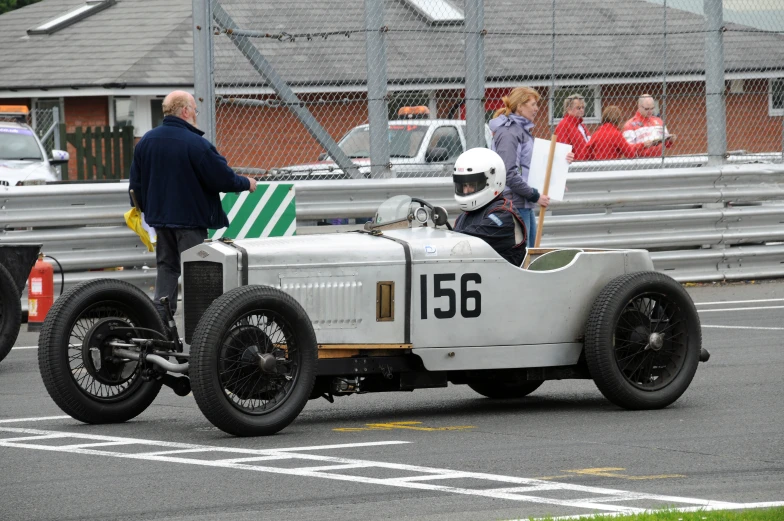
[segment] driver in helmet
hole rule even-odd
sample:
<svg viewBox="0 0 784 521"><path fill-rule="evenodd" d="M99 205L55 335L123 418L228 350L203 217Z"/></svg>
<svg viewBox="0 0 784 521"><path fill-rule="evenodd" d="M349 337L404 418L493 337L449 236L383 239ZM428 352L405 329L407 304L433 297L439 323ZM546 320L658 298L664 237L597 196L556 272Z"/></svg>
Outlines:
<svg viewBox="0 0 784 521"><path fill-rule="evenodd" d="M455 187L455 198L460 209L464 211L456 220L454 230L483 239L505 259L516 266L520 266L525 256L527 235L525 226L515 210L511 201L502 196L506 183L506 169L503 159L494 151L484 148L473 148L461 154L455 162L453 180Z"/></svg>

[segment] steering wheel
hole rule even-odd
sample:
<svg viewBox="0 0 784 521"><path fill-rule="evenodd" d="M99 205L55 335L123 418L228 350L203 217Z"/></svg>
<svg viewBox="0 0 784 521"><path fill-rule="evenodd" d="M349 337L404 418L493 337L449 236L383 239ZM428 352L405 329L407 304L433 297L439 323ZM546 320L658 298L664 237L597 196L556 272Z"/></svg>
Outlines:
<svg viewBox="0 0 784 521"><path fill-rule="evenodd" d="M422 199L412 197L410 201L417 203L422 207L427 207L430 211L431 219L436 226L445 225L448 230L452 231L453 229L448 221L448 217L445 210L440 207L435 207L428 202Z"/></svg>

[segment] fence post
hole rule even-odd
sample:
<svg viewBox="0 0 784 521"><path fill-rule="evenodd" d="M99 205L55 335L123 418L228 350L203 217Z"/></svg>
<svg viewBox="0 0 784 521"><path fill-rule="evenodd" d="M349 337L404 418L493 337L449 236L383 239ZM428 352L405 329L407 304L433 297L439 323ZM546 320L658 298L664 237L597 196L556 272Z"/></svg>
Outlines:
<svg viewBox="0 0 784 521"><path fill-rule="evenodd" d="M723 51L723 13L722 0L704 0L705 25L706 29L705 38L705 72L706 82L705 86L706 96L707 129L709 166L724 164L727 147L726 132L726 114L724 94L725 89Z"/></svg>
<svg viewBox="0 0 784 521"><path fill-rule="evenodd" d="M104 162L103 160L105 177L109 179L115 179L118 177L112 166L112 143L110 126L103 126L102 137L104 144Z"/></svg>
<svg viewBox="0 0 784 521"><path fill-rule="evenodd" d="M194 87L194 96L200 113L197 117L198 126L205 132L204 137L215 145L216 132L215 97L212 65L213 61L212 10L211 0L192 0L193 24Z"/></svg>
<svg viewBox="0 0 784 521"><path fill-rule="evenodd" d="M74 134L74 145L76 150L77 168L77 180L85 180L84 163L84 157L83 153L84 147L84 143L82 127L76 127Z"/></svg>
<svg viewBox="0 0 784 521"><path fill-rule="evenodd" d="M386 43L384 21L384 0L365 0L365 7L366 50L369 128L371 177L396 177L390 169L388 126L388 109L386 97L387 81Z"/></svg>
<svg viewBox="0 0 784 521"><path fill-rule="evenodd" d="M85 173L85 178L89 180L95 179L95 157L93 151L93 131L92 127L87 127L84 136L84 152L86 172Z"/></svg>
<svg viewBox="0 0 784 521"><path fill-rule="evenodd" d="M53 133L53 148L56 149L61 150L61 138L60 133L56 131L59 127L59 111L58 107L52 107L53 126L55 127L55 131Z"/></svg>
<svg viewBox="0 0 784 521"><path fill-rule="evenodd" d="M65 123L63 122L58 124L58 130L55 135L63 148L61 149L67 151L68 143L68 136ZM61 165L61 180L69 180L69 172L68 163L64 163L66 164Z"/></svg>
<svg viewBox="0 0 784 521"><path fill-rule="evenodd" d="M465 2L465 70L466 78L465 82L466 124L466 148L485 147L487 144L485 138L484 126L485 120L485 85L484 81L485 71L484 48L484 0L479 0Z"/></svg>
<svg viewBox="0 0 784 521"><path fill-rule="evenodd" d="M123 141L124 145L123 156L123 162L124 166L122 178L129 178L131 165L133 156L134 142L134 126L123 127Z"/></svg>
<svg viewBox="0 0 784 521"><path fill-rule="evenodd" d="M103 133L101 127L98 126L94 127L95 156L95 179L104 179L106 173L104 168L103 155L103 148L102 137Z"/></svg>
<svg viewBox="0 0 784 521"><path fill-rule="evenodd" d="M111 133L113 144L114 156L113 169L115 173L115 177L119 179L123 179L122 156L123 152L122 141L122 136L120 127L116 126L112 128Z"/></svg>

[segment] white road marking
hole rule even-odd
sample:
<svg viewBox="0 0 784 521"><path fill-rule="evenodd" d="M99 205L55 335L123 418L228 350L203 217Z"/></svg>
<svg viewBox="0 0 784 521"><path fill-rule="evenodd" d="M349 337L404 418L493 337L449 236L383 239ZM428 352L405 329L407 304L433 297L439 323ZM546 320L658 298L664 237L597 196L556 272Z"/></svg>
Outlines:
<svg viewBox="0 0 784 521"><path fill-rule="evenodd" d="M705 302L699 303L695 303L696 306L712 306L716 305L737 304L756 303L769 302L780 302L784 301L784 298L774 298L770 299L761 299L747 300L727 301Z"/></svg>
<svg viewBox="0 0 784 521"><path fill-rule="evenodd" d="M260 456L254 457L236 458L219 460L225 463L241 463L248 462L261 461L280 460L293 459L293 457L288 455L284 455L280 455Z"/></svg>
<svg viewBox="0 0 784 521"><path fill-rule="evenodd" d="M17 346L12 348L12 350L34 349L38 349L38 348L37 344L36 346Z"/></svg>
<svg viewBox="0 0 784 521"><path fill-rule="evenodd" d="M717 325L702 325L701 328L710 328L729 329L752 330L769 330L773 331L784 330L784 327L778 327L744 326L739 326Z"/></svg>
<svg viewBox="0 0 784 521"><path fill-rule="evenodd" d="M68 433L52 433L48 434L29 436L20 437L12 438L8 438L3 440L4 442L13 443L18 443L24 441L29 441L49 439L54 439L70 437Z"/></svg>
<svg viewBox="0 0 784 521"><path fill-rule="evenodd" d="M129 445L135 444L135 442L126 440L122 440L118 441L111 441L96 443L84 443L60 446L64 449L89 448L108 446L112 446Z"/></svg>
<svg viewBox="0 0 784 521"><path fill-rule="evenodd" d="M327 456L312 452L326 450L407 444L403 441L388 441L300 447L261 449L232 448L161 441L21 428L0 427L0 432L21 435L13 438L0 438L0 447L29 449L87 455L172 463L336 480L355 483L359 485L372 484L408 489L433 491L455 494L585 509L595 512L638 513L646 509L611 503L644 500L684 505L695 510L710 508L744 508L744 504L654 494L650 494L517 477L376 461ZM501 486L497 488L471 488L455 487L425 482L458 478L480 480L486 482L498 482ZM374 469L382 473L386 470L409 472L413 475L394 478L377 478L335 472L349 469ZM111 444L150 446L168 449L163 451L133 453L104 450ZM303 461L303 467L287 468L251 464L251 461L272 461L278 457ZM585 497L572 499L526 495L538 491L554 491L581 492ZM248 457L213 460L186 457L194 453L229 453ZM62 437L64 444L58 445L50 441ZM47 445L36 442L44 439L48 440ZM81 443L72 443L72 440L86 440ZM314 467L313 462L322 463Z"/></svg>
<svg viewBox="0 0 784 521"><path fill-rule="evenodd" d="M35 417L26 418L4 419L0 420L0 423L29 422L34 421L41 421L63 419L69 419L72 417L65 415L61 416L57 416Z"/></svg>
<svg viewBox="0 0 784 521"><path fill-rule="evenodd" d="M784 309L784 306L760 306L758 307L743 307L733 308L711 309L703 309L697 311L700 313L718 312L737 311L757 310L772 309Z"/></svg>

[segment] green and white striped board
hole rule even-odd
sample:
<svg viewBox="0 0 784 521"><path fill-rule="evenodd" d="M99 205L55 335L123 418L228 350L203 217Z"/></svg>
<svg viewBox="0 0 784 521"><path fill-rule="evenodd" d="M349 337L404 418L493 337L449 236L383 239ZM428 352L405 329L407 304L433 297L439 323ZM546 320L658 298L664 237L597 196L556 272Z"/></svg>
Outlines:
<svg viewBox="0 0 784 521"><path fill-rule="evenodd" d="M223 237L237 239L282 236L294 235L296 231L295 192L293 184L280 184L258 183L256 192L227 193L221 194L222 207L229 217L230 226L217 230L209 230L210 239L219 239Z"/></svg>

